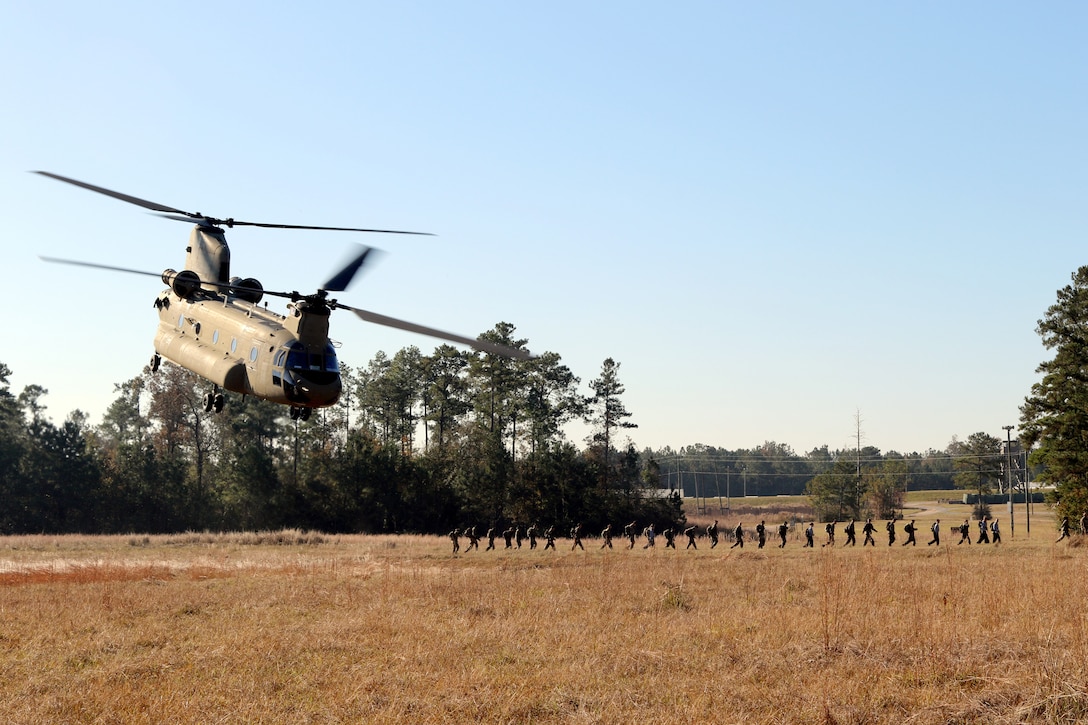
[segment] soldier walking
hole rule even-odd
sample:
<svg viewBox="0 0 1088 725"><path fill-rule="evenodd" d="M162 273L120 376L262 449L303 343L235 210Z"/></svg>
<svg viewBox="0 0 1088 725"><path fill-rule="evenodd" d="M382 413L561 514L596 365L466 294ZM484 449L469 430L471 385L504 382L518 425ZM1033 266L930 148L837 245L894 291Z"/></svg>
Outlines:
<svg viewBox="0 0 1088 725"><path fill-rule="evenodd" d="M886 525L886 530L888 534L888 545L891 546L893 545L896 539L895 524L894 518L888 521Z"/></svg>
<svg viewBox="0 0 1088 725"><path fill-rule="evenodd" d="M731 549L739 546L743 549L744 541L744 534L742 524L738 523L734 530L734 534L735 540L734 544L730 547Z"/></svg>
<svg viewBox="0 0 1088 725"><path fill-rule="evenodd" d="M484 551L489 551L495 549L495 543L496 533L494 527L489 527L486 535L489 541L488 545Z"/></svg>
<svg viewBox="0 0 1088 725"><path fill-rule="evenodd" d="M814 548L814 522L810 522L810 524L806 527L805 532L806 542L803 548L807 547Z"/></svg>
<svg viewBox="0 0 1088 725"><path fill-rule="evenodd" d="M706 533L711 542L710 548L713 549L719 544L719 533L718 520L715 520L713 525L707 527Z"/></svg>
<svg viewBox="0 0 1088 725"><path fill-rule="evenodd" d="M578 523L571 529L571 536L573 540L572 551L576 548L580 548L584 551L584 546L582 543L581 536L582 524Z"/></svg>
<svg viewBox="0 0 1088 725"><path fill-rule="evenodd" d="M643 533L647 540L647 543L643 547L644 549L649 548L655 548L655 538L656 534L654 529L654 525L652 523L647 526Z"/></svg>
<svg viewBox="0 0 1088 725"><path fill-rule="evenodd" d="M550 526L545 530L544 535L546 539L546 543L543 550L551 549L555 550L556 548L555 543L554 526Z"/></svg>
<svg viewBox="0 0 1088 725"><path fill-rule="evenodd" d="M786 544L786 541L789 528L789 524L788 521L784 521L783 524L778 527L778 531L779 537L781 541L779 548L784 548Z"/></svg>
<svg viewBox="0 0 1088 725"><path fill-rule="evenodd" d="M600 548L606 548L612 549L612 528L610 522L602 531L601 535L603 542Z"/></svg>
<svg viewBox="0 0 1088 725"><path fill-rule="evenodd" d="M479 550L478 549L479 538L476 533L476 527L473 526L465 531L465 534L470 541L465 551L473 549Z"/></svg>
<svg viewBox="0 0 1088 725"><path fill-rule="evenodd" d="M990 523L990 527L992 538L993 545L1000 544L1001 542L1000 532L997 519L995 519Z"/></svg>
<svg viewBox="0 0 1088 725"><path fill-rule="evenodd" d="M875 531L875 527L872 522L871 518L868 518L863 528L864 538L863 543L863 547L867 544L871 544L875 547L875 540L873 536Z"/></svg>
<svg viewBox="0 0 1088 725"><path fill-rule="evenodd" d="M693 525L686 528L684 532L688 539L686 549L691 548L697 549L696 540L696 527Z"/></svg>
<svg viewBox="0 0 1088 725"><path fill-rule="evenodd" d="M664 530L663 534L666 540L665 548L675 548L675 533L673 527L669 527Z"/></svg>
<svg viewBox="0 0 1088 725"><path fill-rule="evenodd" d="M633 549L637 536L635 532L636 521L632 521L624 527L624 535L629 539L629 549Z"/></svg>
<svg viewBox="0 0 1088 725"><path fill-rule="evenodd" d="M958 531L961 537L961 538L957 545L964 543L971 544L970 535L970 527L968 519L965 519L963 523L958 527Z"/></svg>
<svg viewBox="0 0 1088 725"><path fill-rule="evenodd" d="M766 535L765 522L761 520L761 522L757 525L756 529L757 537L757 548L761 550L764 546L766 541Z"/></svg>
<svg viewBox="0 0 1088 725"><path fill-rule="evenodd" d="M855 522L853 519L845 526L844 531L847 537L846 545L856 546L856 541Z"/></svg>
<svg viewBox="0 0 1088 725"><path fill-rule="evenodd" d="M914 518L909 523L904 526L904 532L907 533L908 538L902 545L904 546L909 545L916 546L915 534L916 530Z"/></svg>
<svg viewBox="0 0 1088 725"><path fill-rule="evenodd" d="M976 543L981 543L990 544L987 527L987 523L985 519L980 519L978 523L979 531L979 536Z"/></svg>
<svg viewBox="0 0 1088 725"><path fill-rule="evenodd" d="M512 542L514 534L514 527L508 527L503 533L505 544L505 549L509 549L513 548Z"/></svg>
<svg viewBox="0 0 1088 725"><path fill-rule="evenodd" d="M932 545L940 546L939 536L940 538L940 520L938 519L934 521L931 527L932 538L930 542L927 543L927 546Z"/></svg>
<svg viewBox="0 0 1088 725"><path fill-rule="evenodd" d="M837 521L829 522L825 525L825 532L827 536L827 541L821 546L823 547L835 545L835 537Z"/></svg>
<svg viewBox="0 0 1088 725"><path fill-rule="evenodd" d="M460 550L460 543L459 545L460 532L455 528L448 535L452 542L453 546L453 554L457 554Z"/></svg>
<svg viewBox="0 0 1088 725"><path fill-rule="evenodd" d="M1061 521L1059 526L1060 532L1060 536L1055 543L1059 542L1064 539L1069 537L1069 530L1070 526L1068 517L1064 517Z"/></svg>
<svg viewBox="0 0 1088 725"><path fill-rule="evenodd" d="M537 540L536 527L535 523L529 526L526 532L530 543L530 550L534 550L537 546Z"/></svg>

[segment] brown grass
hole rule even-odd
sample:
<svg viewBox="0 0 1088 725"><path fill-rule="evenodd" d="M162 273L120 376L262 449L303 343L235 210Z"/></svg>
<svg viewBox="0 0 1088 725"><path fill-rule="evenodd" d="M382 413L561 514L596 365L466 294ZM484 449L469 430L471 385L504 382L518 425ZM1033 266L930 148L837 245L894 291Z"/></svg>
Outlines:
<svg viewBox="0 0 1088 725"><path fill-rule="evenodd" d="M1088 549L1060 544L1033 522L1033 539L995 546L956 546L904 548L802 549L796 540L786 548L697 550L634 549L569 551L570 541L558 540L559 551L473 551L451 556L449 540L436 537L244 537L35 537L0 539L0 711L5 722L128 723L341 722L486 723L945 723L1082 722L1088 719Z"/></svg>

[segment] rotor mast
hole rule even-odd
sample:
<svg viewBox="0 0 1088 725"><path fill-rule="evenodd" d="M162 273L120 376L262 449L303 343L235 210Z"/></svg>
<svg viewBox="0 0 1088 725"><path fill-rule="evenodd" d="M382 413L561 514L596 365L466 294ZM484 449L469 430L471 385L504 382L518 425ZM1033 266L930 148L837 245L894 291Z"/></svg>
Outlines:
<svg viewBox="0 0 1088 725"><path fill-rule="evenodd" d="M201 287L208 291L217 293L221 291L217 283L229 285L230 275L230 251L223 230L213 226L197 225L192 230L187 248L185 268L196 273L202 281Z"/></svg>

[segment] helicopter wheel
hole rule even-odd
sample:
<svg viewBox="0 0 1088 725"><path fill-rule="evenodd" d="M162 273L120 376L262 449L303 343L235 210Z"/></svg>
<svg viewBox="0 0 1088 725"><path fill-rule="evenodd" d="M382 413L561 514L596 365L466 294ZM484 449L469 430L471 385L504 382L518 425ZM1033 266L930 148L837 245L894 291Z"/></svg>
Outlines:
<svg viewBox="0 0 1088 725"><path fill-rule="evenodd" d="M202 399L202 405L204 412L212 412L214 405L214 395L211 393L206 393Z"/></svg>
<svg viewBox="0 0 1088 725"><path fill-rule="evenodd" d="M150 371L155 374L159 368L161 363L161 359L160 355L156 354L151 357L149 365Z"/></svg>
<svg viewBox="0 0 1088 725"><path fill-rule="evenodd" d="M213 401L212 405L214 412L219 413L224 409L225 405L225 396L220 393L216 393L213 397Z"/></svg>
<svg viewBox="0 0 1088 725"><path fill-rule="evenodd" d="M308 408L301 408L299 414L299 419L305 422L309 420L313 409L306 407Z"/></svg>
<svg viewBox="0 0 1088 725"><path fill-rule="evenodd" d="M293 420L298 420L300 416L300 408L292 406L290 409L290 418Z"/></svg>

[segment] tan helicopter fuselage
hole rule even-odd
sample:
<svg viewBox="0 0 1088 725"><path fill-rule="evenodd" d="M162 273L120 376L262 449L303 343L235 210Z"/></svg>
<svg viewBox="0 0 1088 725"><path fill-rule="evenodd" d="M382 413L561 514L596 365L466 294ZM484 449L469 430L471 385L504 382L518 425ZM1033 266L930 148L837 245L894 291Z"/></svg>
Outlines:
<svg viewBox="0 0 1088 725"><path fill-rule="evenodd" d="M329 308L299 300L288 305L288 316L277 314L258 304L260 295L255 293L245 300L222 286L232 284L229 275L229 251L221 229L198 226L191 232L185 269L199 276L200 286L178 284L179 274L167 269L162 278L172 287L160 293L155 301L160 320L154 343L155 351L162 357L196 373L226 390L300 408L326 407L336 403L342 390L336 353L328 338Z"/></svg>

